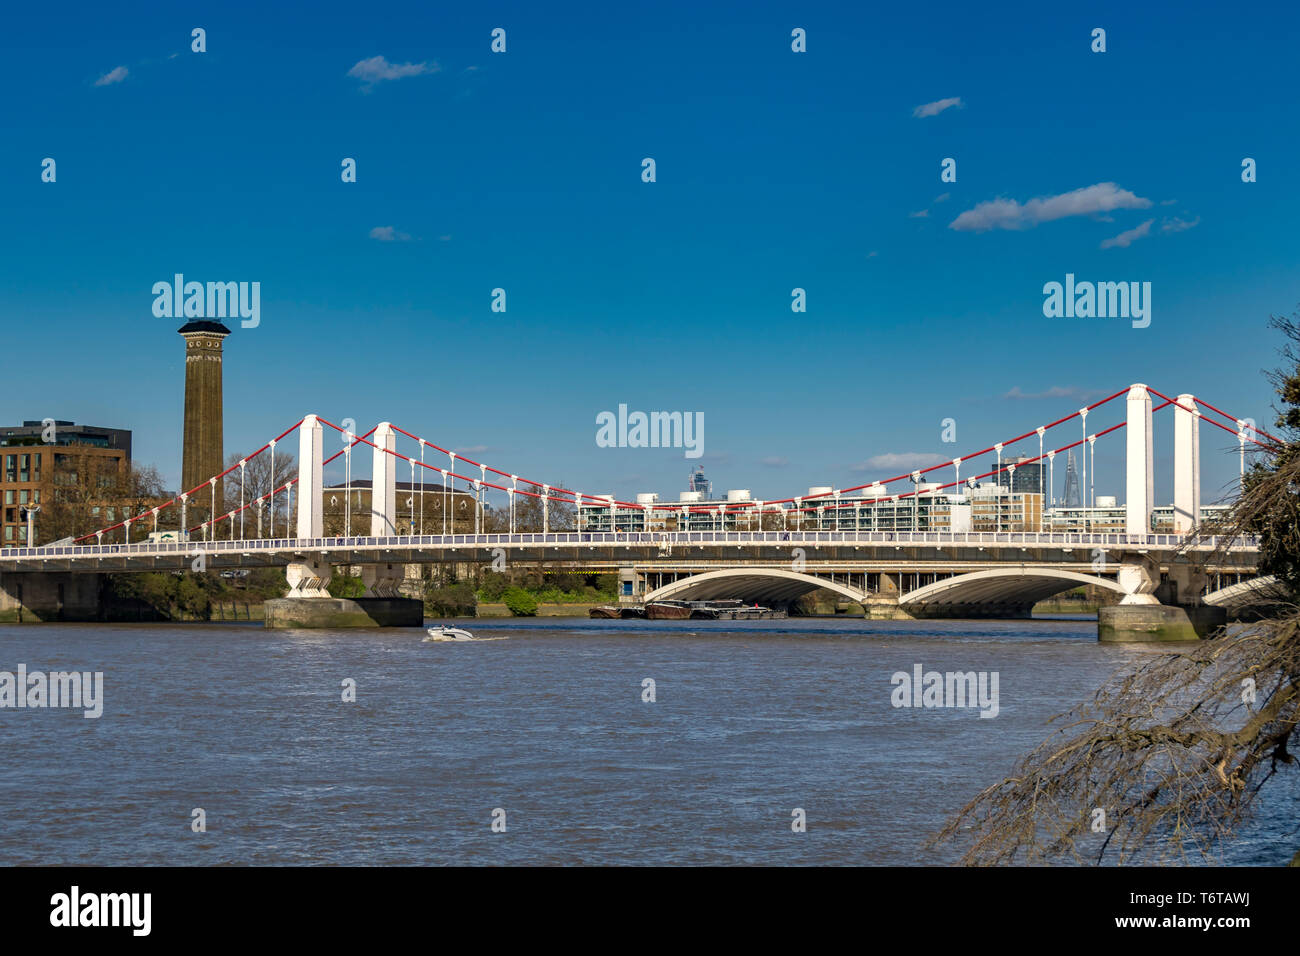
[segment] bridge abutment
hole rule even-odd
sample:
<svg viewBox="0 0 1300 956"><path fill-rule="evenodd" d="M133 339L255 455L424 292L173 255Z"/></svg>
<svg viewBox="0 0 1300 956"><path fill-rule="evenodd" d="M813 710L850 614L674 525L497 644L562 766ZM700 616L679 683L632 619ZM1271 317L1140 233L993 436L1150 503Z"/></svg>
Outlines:
<svg viewBox="0 0 1300 956"><path fill-rule="evenodd" d="M27 572L0 573L0 623L30 623L54 621L94 621L102 618L102 575L94 573Z"/></svg>

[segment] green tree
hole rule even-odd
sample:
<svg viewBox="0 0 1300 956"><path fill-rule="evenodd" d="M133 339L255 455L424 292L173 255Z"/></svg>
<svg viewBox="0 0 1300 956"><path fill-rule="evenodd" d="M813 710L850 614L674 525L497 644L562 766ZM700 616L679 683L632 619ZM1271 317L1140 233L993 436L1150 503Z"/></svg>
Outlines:
<svg viewBox="0 0 1300 956"><path fill-rule="evenodd" d="M538 606L537 599L527 591L513 586L503 593L503 601L514 616L535 616Z"/></svg>

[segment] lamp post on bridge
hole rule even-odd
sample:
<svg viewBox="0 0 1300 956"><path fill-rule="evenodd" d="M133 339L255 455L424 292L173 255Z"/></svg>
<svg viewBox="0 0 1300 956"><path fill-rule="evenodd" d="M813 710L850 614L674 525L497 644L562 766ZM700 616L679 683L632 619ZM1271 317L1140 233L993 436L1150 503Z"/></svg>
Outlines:
<svg viewBox="0 0 1300 956"><path fill-rule="evenodd" d="M911 531L914 533L919 530L918 525L919 501L919 491L920 475L919 471L915 471L908 477L914 486L914 490L912 494L913 504L913 514L911 526Z"/></svg>
<svg viewBox="0 0 1300 956"><path fill-rule="evenodd" d="M1048 452L1047 456L1049 461L1049 489L1053 494L1051 497L1051 504L1054 509L1054 459L1057 453L1054 449Z"/></svg>

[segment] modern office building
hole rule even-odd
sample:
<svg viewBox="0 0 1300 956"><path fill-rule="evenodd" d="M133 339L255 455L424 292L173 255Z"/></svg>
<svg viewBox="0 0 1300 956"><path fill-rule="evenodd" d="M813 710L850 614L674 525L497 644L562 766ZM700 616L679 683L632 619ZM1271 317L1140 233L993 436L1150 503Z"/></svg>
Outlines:
<svg viewBox="0 0 1300 956"><path fill-rule="evenodd" d="M706 500L696 492L686 492L675 502L661 502L656 494L637 494L636 502L641 508L616 507L613 495L601 495L610 505L586 503L579 509L579 531L686 531L759 530L758 510L762 508L761 530L882 531L1037 531L1042 526L1042 496L1037 493L1011 492L992 483L972 487L962 494L949 494L936 483L919 483L916 496L889 495L884 485L874 485L851 494L836 495L830 486L815 486L797 500L780 504L754 502L748 489L727 491L725 498Z"/></svg>
<svg viewBox="0 0 1300 956"><path fill-rule="evenodd" d="M1043 461L1030 461L1030 456L1020 456L1015 458L1003 459L1001 463L1002 472L997 471L998 465L996 461L989 462L988 471L995 473L993 483L1016 492L1045 494L1047 490L1047 470Z"/></svg>
<svg viewBox="0 0 1300 956"><path fill-rule="evenodd" d="M939 483L919 483L917 496L890 495L882 484L850 494L835 495L829 486L812 487L798 501L779 504L763 503L762 530L1001 532L1074 532L1125 533L1127 509L1112 496L1098 496L1096 507L1044 508L1044 496L1036 490L1013 490L991 481L969 486L959 495L942 490ZM694 492L686 492L677 501L663 502L656 493L638 493L634 502L642 508L615 507L613 495L600 495L609 505L587 502L579 509L578 530L595 532L759 530L758 506L748 490L729 490L724 497L708 500ZM1152 533L1173 533L1173 505L1153 508ZM1202 524L1224 516L1230 505L1202 505Z"/></svg>
<svg viewBox="0 0 1300 956"><path fill-rule="evenodd" d="M119 474L130 463L132 433L128 430L76 424L70 421L47 419L40 421L25 421L19 426L0 427L0 460L4 464L0 476L0 548L28 544L28 509L48 509L61 487L104 484L111 474ZM34 521L39 538L40 519Z"/></svg>

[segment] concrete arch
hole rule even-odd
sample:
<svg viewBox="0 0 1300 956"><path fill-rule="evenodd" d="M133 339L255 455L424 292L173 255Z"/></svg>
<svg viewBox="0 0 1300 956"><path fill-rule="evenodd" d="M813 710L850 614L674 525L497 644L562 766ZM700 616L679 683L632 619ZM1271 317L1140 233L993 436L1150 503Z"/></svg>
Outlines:
<svg viewBox="0 0 1300 956"><path fill-rule="evenodd" d="M1243 581L1206 594L1202 599L1203 603L1224 608L1228 610L1237 610L1259 604L1271 604L1286 601L1286 591L1277 581L1275 576L1269 575Z"/></svg>
<svg viewBox="0 0 1300 956"><path fill-rule="evenodd" d="M866 595L858 589L812 575L778 568L739 568L704 572L677 580L647 593L644 599L647 603L664 599L693 600L738 599L746 602L785 603L818 589L829 590L857 603L866 600Z"/></svg>
<svg viewBox="0 0 1300 956"><path fill-rule="evenodd" d="M1004 606L1011 605L1028 607L1057 593L1084 584L1096 585L1124 594L1124 589L1115 579L1060 569L1016 567L983 570L955 576L912 591L900 598L900 606Z"/></svg>

